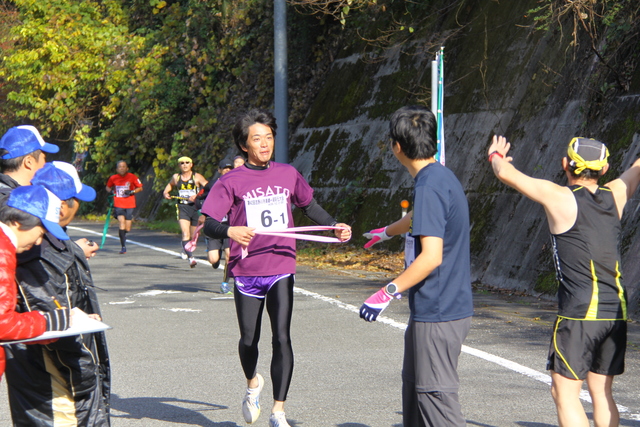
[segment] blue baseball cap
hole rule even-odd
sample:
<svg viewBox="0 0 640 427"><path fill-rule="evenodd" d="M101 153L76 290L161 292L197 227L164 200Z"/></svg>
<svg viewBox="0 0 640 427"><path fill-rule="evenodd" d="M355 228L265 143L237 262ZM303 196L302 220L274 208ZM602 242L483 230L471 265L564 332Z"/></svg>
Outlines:
<svg viewBox="0 0 640 427"><path fill-rule="evenodd" d="M10 128L0 139L0 148L8 151L8 153L2 156L2 159L10 159L20 157L31 153L37 150L41 150L47 153L57 153L59 150L59 146L45 142L36 128L30 125L22 125Z"/></svg>
<svg viewBox="0 0 640 427"><path fill-rule="evenodd" d="M47 231L60 240L68 240L70 239L59 224L61 201L55 194L43 187L35 185L29 186L22 186L12 190L7 201L7 205L14 208L30 214L40 219Z"/></svg>
<svg viewBox="0 0 640 427"><path fill-rule="evenodd" d="M81 182L76 168L72 164L64 162L55 161L50 163L46 163L43 168L37 171L31 181L32 185L39 185L49 190L62 200L67 200L73 198L87 202L93 201L96 196L96 191L91 187L86 185Z"/></svg>

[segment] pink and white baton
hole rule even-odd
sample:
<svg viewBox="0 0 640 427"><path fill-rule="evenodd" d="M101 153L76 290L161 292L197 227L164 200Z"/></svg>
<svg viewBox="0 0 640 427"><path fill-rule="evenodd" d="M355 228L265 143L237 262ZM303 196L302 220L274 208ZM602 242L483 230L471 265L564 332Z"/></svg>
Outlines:
<svg viewBox="0 0 640 427"><path fill-rule="evenodd" d="M293 227L285 229L272 231L268 230L261 230L257 229L253 231L256 234L289 238L326 243L342 243L348 241L349 239L343 241L336 237L321 236L301 233L302 232L318 231L337 230L342 230L348 228L335 226L305 226L301 227ZM248 255L248 247L242 247L242 260Z"/></svg>
<svg viewBox="0 0 640 427"><path fill-rule="evenodd" d="M197 245L197 241L199 237L200 232L203 227L204 224L200 224L195 228L193 237L190 241L186 243L184 247L186 251L192 252L195 251Z"/></svg>

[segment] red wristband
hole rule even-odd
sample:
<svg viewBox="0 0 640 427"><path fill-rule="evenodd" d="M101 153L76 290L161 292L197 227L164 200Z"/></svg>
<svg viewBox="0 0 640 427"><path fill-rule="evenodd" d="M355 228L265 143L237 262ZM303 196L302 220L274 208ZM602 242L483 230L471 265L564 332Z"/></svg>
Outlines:
<svg viewBox="0 0 640 427"><path fill-rule="evenodd" d="M493 156L497 156L496 155L503 159L505 157L502 154L497 151L493 151L493 152L489 154L488 159L489 163L493 162L492 161Z"/></svg>

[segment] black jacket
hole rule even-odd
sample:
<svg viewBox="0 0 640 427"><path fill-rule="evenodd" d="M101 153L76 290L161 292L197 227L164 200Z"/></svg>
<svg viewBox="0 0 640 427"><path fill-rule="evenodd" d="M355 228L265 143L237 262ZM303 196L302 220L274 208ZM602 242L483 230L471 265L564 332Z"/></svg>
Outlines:
<svg viewBox="0 0 640 427"><path fill-rule="evenodd" d="M109 426L110 374L110 364L104 332L61 338L47 345L35 345L15 344L7 347L7 367L6 376L14 425L36 425L48 426L53 417L52 401L54 392L51 386L52 379L66 385L68 392L76 406L79 425ZM47 233L41 245L19 255L16 276L19 286L19 311L51 311L57 309L53 297L62 305L70 308L77 307L89 314L101 314L88 263L82 249L72 241L61 241Z"/></svg>
<svg viewBox="0 0 640 427"><path fill-rule="evenodd" d="M14 189L20 186L20 184L8 175L0 173L0 194L8 194Z"/></svg>

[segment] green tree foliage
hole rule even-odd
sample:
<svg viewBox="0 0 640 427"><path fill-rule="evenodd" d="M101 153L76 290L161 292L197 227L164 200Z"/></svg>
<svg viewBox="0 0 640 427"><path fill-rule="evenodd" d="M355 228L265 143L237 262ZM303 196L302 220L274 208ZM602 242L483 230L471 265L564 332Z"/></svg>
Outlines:
<svg viewBox="0 0 640 427"><path fill-rule="evenodd" d="M36 123L44 135L58 141L73 140L75 152L89 151L96 182L113 172L114 161L123 157L136 167L154 166L157 186L163 186L174 166L166 164L183 154L188 154L201 163L198 172L211 176L215 171L215 163L230 144L229 123L219 126L221 120L229 120L238 108L249 106L269 107L271 103L271 51L272 35L270 2L246 0L236 2L188 0L172 2L158 0L108 1L74 0L62 2L50 0L15 0L9 9L17 15L9 35L2 40L3 56L0 80L11 87L6 95L17 121Z"/></svg>
<svg viewBox="0 0 640 427"><path fill-rule="evenodd" d="M8 48L5 53L0 71L0 77L12 86L13 90L6 94L17 118L38 123L45 134L65 132L69 135L79 129L79 125L92 117L110 92L114 90L110 73L113 59L127 42L126 27L123 22L122 12L117 2L109 1L100 2L80 1L61 2L45 0L17 0L12 3L19 13L19 20L3 41Z"/></svg>
<svg viewBox="0 0 640 427"><path fill-rule="evenodd" d="M153 166L156 188L162 188L176 168L175 160L183 154L194 158L197 171L208 177L214 175L217 162L233 147L230 130L237 113L250 107L272 108L273 98L273 31L272 2L261 0L37 0L0 0L0 125L4 127L27 122L36 125L48 139L61 145L72 144L74 152L89 153L85 180L99 187L114 170L115 160L126 159L134 172L143 173ZM323 76L338 51L344 50L347 40L364 42L357 35L357 27L370 25L366 13L387 11L388 19L401 27L391 16L405 16L418 6L402 1L344 0L332 15L310 14L290 7L289 20L289 43L290 125L301 121L323 81ZM350 22L346 29L339 23L348 13Z"/></svg>
<svg viewBox="0 0 640 427"><path fill-rule="evenodd" d="M563 27L566 23L571 30L572 43L575 49L582 43L586 44L597 56L603 68L601 72L602 78L598 88L600 96L606 97L610 89L629 91L632 72L639 59L637 47L640 36L640 7L637 0L539 0L538 5L529 11L536 29L545 31Z"/></svg>

